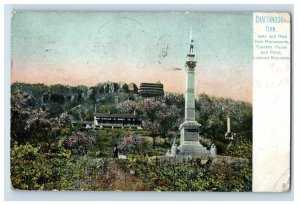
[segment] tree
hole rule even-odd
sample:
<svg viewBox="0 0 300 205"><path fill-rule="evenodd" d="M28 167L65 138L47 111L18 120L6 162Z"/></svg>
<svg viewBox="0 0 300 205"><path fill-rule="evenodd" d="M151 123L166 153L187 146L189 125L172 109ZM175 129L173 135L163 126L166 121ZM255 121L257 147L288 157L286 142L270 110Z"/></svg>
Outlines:
<svg viewBox="0 0 300 205"><path fill-rule="evenodd" d="M132 113L136 112L136 114L140 114L141 112L141 106L138 102L131 100L126 100L122 102L117 104L116 107L118 111L118 112L123 113Z"/></svg>
<svg viewBox="0 0 300 205"><path fill-rule="evenodd" d="M248 103L237 101L230 99L211 97L205 94L201 94L196 102L196 109L199 113L199 116L196 117L197 121L201 124L201 133L206 137L222 140L226 132L227 122L227 116L229 116L231 120L231 131L240 135L247 139L252 138L252 105Z"/></svg>
<svg viewBox="0 0 300 205"><path fill-rule="evenodd" d="M47 117L50 115L47 112L40 109L34 109L36 110L32 110L28 119L26 122L26 126L25 129L29 130L30 134L35 138L31 139L36 143L40 143L43 145L43 149L47 152L51 150L51 147L61 134L61 130L62 128L70 126L71 122L71 117L66 113L62 113L59 117L51 118Z"/></svg>
<svg viewBox="0 0 300 205"><path fill-rule="evenodd" d="M153 140L153 148L155 145L155 141L157 136L160 135L164 137L165 137L168 132L173 130L173 131L178 129L178 119L180 119L179 113L179 109L174 105L169 105L159 100L155 100L154 98L148 98L143 101L143 114L144 112L143 119L144 119L143 123L143 127L147 130L151 131L150 137L151 136Z"/></svg>
<svg viewBox="0 0 300 205"><path fill-rule="evenodd" d="M16 89L16 91L12 93L11 98L11 137L12 141L17 142L24 144L29 138L30 136L28 132L24 129L26 125L26 121L30 115L31 111L30 107L34 106L34 100L33 96L29 93L21 90L20 89Z"/></svg>

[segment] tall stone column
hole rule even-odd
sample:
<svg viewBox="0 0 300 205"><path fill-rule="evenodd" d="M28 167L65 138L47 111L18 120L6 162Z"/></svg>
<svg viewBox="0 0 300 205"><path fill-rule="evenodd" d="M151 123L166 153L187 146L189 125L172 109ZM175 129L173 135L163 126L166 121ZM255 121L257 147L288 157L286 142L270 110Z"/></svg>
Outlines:
<svg viewBox="0 0 300 205"><path fill-rule="evenodd" d="M195 72L194 70L196 65L196 61L194 61L195 54L188 54L186 65L186 81L185 100L185 120L188 121L195 121L195 95L194 84L195 78L194 74Z"/></svg>
<svg viewBox="0 0 300 205"><path fill-rule="evenodd" d="M230 119L228 115L227 118L227 133L228 133L232 132L230 130Z"/></svg>
<svg viewBox="0 0 300 205"><path fill-rule="evenodd" d="M185 121L179 126L181 136L180 137L180 146L178 147L180 155L185 155L204 156L210 155L210 151L209 151L199 143L199 129L200 125L195 119L195 84L194 86L195 78L195 70L196 64L195 55L193 52L193 41L191 38L190 45L190 51L187 55L185 66L186 79L185 102Z"/></svg>
<svg viewBox="0 0 300 205"><path fill-rule="evenodd" d="M231 130L230 125L231 127L230 122L230 118L231 117L227 116L227 132L225 134L225 139L233 139L233 133L231 133Z"/></svg>

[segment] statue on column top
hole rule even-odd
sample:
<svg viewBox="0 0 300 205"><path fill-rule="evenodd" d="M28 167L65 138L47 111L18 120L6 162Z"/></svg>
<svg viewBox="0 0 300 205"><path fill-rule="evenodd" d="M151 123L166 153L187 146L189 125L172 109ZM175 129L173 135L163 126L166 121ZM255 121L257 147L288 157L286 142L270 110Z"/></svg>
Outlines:
<svg viewBox="0 0 300 205"><path fill-rule="evenodd" d="M192 37L192 29L191 27L190 34L190 53L193 53L194 44L193 46L194 39L193 41Z"/></svg>

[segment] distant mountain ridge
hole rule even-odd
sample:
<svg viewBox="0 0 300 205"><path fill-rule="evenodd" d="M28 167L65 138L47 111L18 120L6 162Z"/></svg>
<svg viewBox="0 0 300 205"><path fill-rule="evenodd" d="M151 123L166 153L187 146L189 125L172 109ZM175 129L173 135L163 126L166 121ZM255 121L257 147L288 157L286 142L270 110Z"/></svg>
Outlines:
<svg viewBox="0 0 300 205"><path fill-rule="evenodd" d="M12 93L18 89L28 92L33 95L36 99L40 99L42 103L47 103L51 102L60 104L86 101L88 99L94 99L104 94L124 93L129 94L138 94L138 86L134 83L129 83L129 84L121 82L120 83L110 82L105 82L99 83L95 86L91 87L83 86L71 86L58 84L49 86L42 84L31 84L15 82L11 86Z"/></svg>

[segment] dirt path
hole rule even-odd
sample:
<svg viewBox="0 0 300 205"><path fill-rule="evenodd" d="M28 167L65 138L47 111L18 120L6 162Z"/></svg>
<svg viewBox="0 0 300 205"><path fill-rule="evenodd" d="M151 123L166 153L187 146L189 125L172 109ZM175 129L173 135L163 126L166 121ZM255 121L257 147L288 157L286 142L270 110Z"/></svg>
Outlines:
<svg viewBox="0 0 300 205"><path fill-rule="evenodd" d="M129 170L128 173L124 171L118 163L119 162L114 161L111 165L111 171L114 176L114 179L110 185L109 185L112 190L117 191L146 191L146 184L136 175L130 175Z"/></svg>

